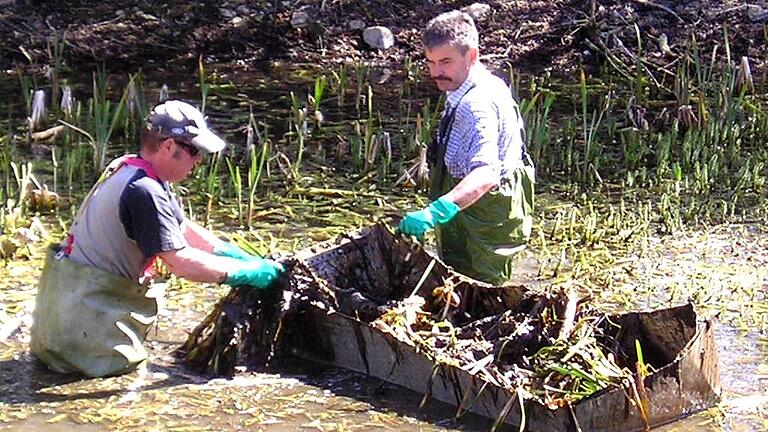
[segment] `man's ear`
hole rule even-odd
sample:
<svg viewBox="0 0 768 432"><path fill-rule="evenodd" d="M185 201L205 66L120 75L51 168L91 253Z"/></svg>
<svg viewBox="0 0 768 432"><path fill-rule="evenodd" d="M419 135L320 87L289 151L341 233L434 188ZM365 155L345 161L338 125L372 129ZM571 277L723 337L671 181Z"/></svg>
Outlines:
<svg viewBox="0 0 768 432"><path fill-rule="evenodd" d="M171 138L165 138L160 144L160 148L161 150L170 152L175 141Z"/></svg>
<svg viewBox="0 0 768 432"><path fill-rule="evenodd" d="M475 64L478 58L479 53L479 49L470 47L467 53L469 57L470 64Z"/></svg>

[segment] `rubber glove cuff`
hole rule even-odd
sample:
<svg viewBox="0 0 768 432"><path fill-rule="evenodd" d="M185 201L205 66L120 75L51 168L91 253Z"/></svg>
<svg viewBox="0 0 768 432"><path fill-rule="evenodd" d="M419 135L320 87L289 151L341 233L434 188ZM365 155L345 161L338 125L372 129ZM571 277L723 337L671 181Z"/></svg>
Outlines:
<svg viewBox="0 0 768 432"><path fill-rule="evenodd" d="M443 224L448 222L454 218L458 214L461 209L457 204L443 197L442 197L437 200L429 204L427 208L437 224Z"/></svg>
<svg viewBox="0 0 768 432"><path fill-rule="evenodd" d="M225 283L231 286L249 286L262 289L267 287L285 270L282 264L273 260L257 258L249 261L242 261L242 266L229 274L227 276Z"/></svg>
<svg viewBox="0 0 768 432"><path fill-rule="evenodd" d="M408 235L414 235L420 240L428 230L434 229L435 225L445 223L453 219L460 210L460 207L451 201L445 198L441 198L431 203L425 208L421 210L407 213L400 223L399 226L400 231Z"/></svg>
<svg viewBox="0 0 768 432"><path fill-rule="evenodd" d="M259 257L254 256L244 251L232 243L228 242L221 242L215 246L213 250L214 255L232 258L245 261L249 261L259 259Z"/></svg>

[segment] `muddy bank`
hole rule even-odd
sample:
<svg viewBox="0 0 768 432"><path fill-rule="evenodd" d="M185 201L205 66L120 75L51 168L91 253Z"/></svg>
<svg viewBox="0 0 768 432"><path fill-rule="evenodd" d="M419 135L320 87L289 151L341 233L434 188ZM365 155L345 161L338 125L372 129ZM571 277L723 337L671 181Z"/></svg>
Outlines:
<svg viewBox="0 0 768 432"><path fill-rule="evenodd" d="M478 6L467 0L323 1L307 0L265 1L230 0L222 2L143 1L113 2L4 0L0 16L0 68L11 69L17 66L46 69L60 62L69 67L89 66L102 61L115 71L190 65L202 56L206 62L227 63L235 67L261 69L273 62L320 64L357 60L401 66L406 56L420 56L419 34L425 22L441 11L472 6L481 34L481 48L487 62L513 65L516 69L532 73L543 71L567 72L583 66L596 72L600 66L614 63L612 55L631 66L639 57L652 70L663 75L681 63L693 36L702 51L709 54L717 46L716 60L725 61L726 30L731 59L750 56L755 70L763 70L765 48L763 26L768 17L768 7L762 1L751 4L733 1L649 1L581 0L529 1L517 0L489 1ZM394 47L375 50L362 39L363 28L384 25L394 34Z"/></svg>

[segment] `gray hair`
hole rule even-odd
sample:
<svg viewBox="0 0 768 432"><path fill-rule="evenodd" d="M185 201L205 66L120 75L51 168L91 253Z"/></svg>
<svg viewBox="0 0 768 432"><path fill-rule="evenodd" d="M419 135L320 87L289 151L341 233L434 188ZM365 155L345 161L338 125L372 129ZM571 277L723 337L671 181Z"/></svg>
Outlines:
<svg viewBox="0 0 768 432"><path fill-rule="evenodd" d="M469 14L456 10L443 13L429 21L423 34L422 39L422 43L426 49L432 49L440 46L449 45L453 45L457 47L463 56L469 48L478 48L478 32L473 20Z"/></svg>

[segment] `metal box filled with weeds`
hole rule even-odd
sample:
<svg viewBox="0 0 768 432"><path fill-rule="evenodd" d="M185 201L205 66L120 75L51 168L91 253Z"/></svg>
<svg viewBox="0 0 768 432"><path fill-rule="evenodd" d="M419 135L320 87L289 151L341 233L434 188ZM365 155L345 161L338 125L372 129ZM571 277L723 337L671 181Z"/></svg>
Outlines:
<svg viewBox="0 0 768 432"><path fill-rule="evenodd" d="M208 373L233 374L237 365L255 368L268 367L273 360L289 356L329 364L365 374L423 393L423 404L433 399L455 406L457 418L467 411L533 431L622 431L641 430L666 423L715 405L719 398L719 370L711 322L699 321L692 306L614 315L600 312L570 293L534 291L522 286L493 286L462 276L406 238L393 234L385 225L376 225L305 250L284 261L288 270L270 290L233 289L193 333L181 351L188 364Z"/></svg>

